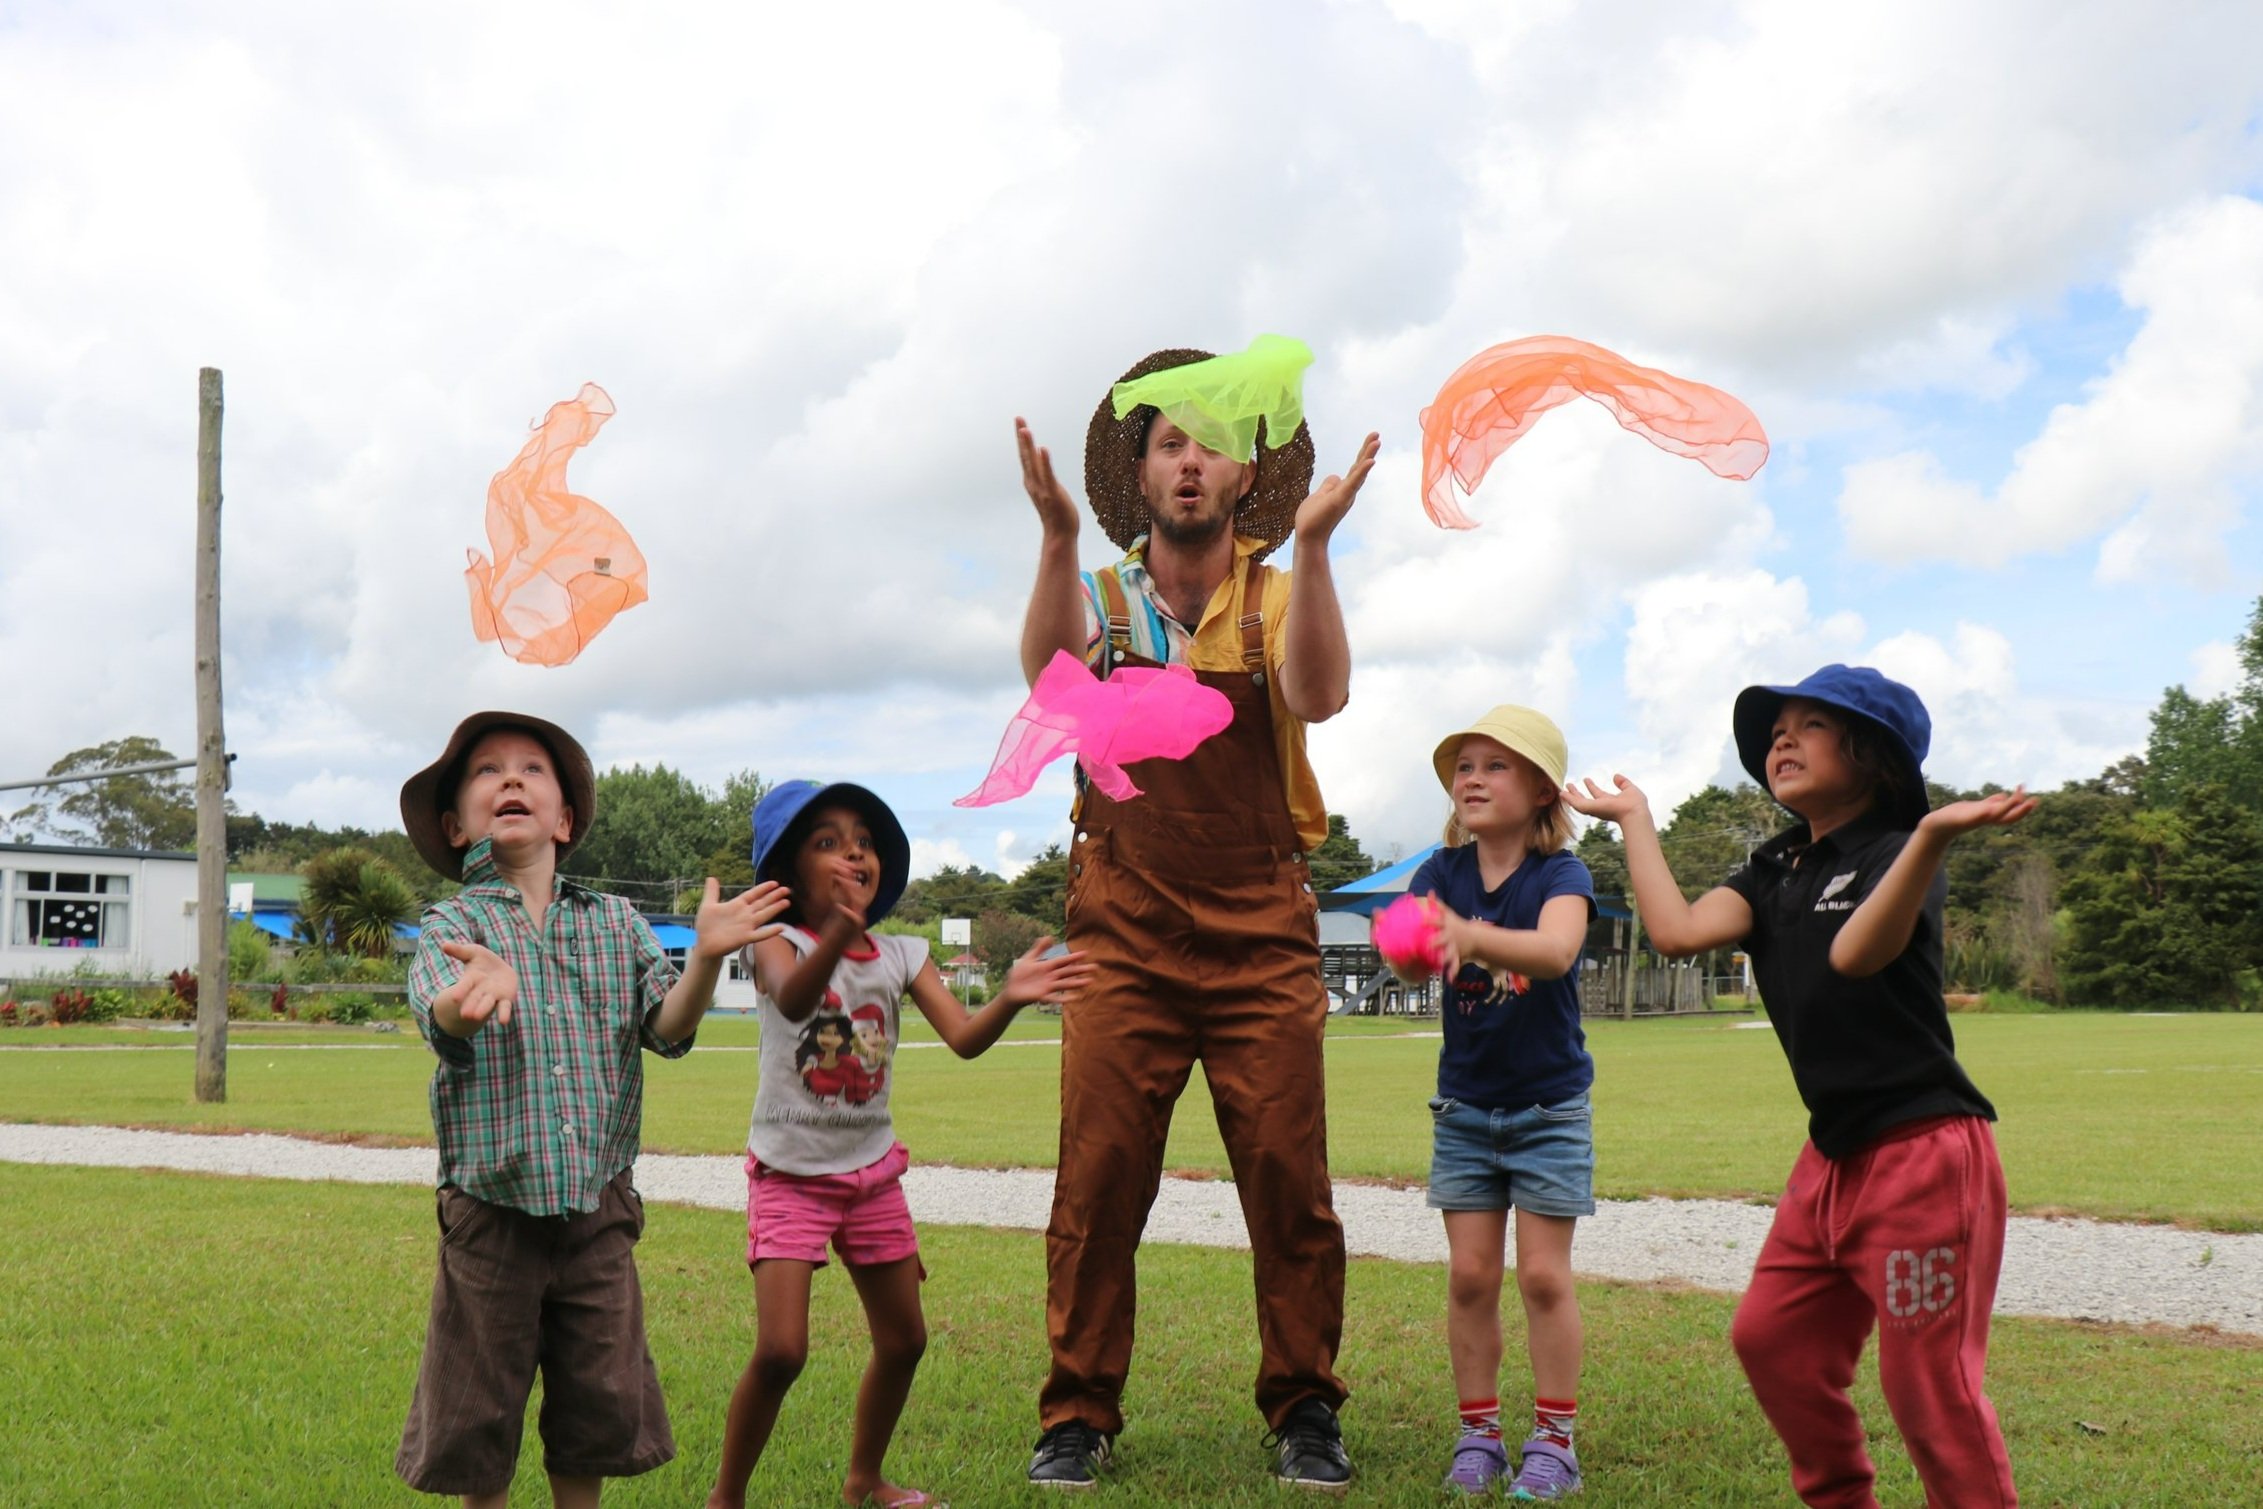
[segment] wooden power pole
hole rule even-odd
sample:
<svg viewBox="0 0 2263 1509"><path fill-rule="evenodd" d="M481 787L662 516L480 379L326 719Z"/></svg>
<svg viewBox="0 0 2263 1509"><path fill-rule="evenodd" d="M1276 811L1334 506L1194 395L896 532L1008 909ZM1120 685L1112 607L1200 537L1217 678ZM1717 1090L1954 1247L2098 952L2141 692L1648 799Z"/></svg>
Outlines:
<svg viewBox="0 0 2263 1509"><path fill-rule="evenodd" d="M200 369L195 594L195 657L198 748L196 798L198 875L196 916L198 924L196 1099L201 1102L225 1102L228 992L225 799L227 776L223 725L220 647L220 560L222 373L216 368Z"/></svg>

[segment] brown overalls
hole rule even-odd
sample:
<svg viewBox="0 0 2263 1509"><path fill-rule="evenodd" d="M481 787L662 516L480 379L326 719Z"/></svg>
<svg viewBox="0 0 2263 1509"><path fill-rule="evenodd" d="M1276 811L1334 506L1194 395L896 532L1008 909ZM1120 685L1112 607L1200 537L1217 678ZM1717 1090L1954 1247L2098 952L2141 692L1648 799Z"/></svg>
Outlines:
<svg viewBox="0 0 2263 1509"><path fill-rule="evenodd" d="M1157 1191L1171 1114L1195 1060L1202 1061L1251 1240L1262 1359L1254 1394L1270 1426L1309 1396L1336 1408L1348 1393L1332 1368L1342 1328L1345 1251L1326 1164L1322 1039L1327 1011L1308 864L1290 818L1265 682L1260 563L1250 559L1245 580L1242 671L1195 674L1233 702L1233 722L1183 760L1152 759L1126 767L1143 794L1120 804L1092 787L1084 792L1067 889L1067 944L1091 960L1094 979L1063 1011L1061 1149L1047 1243L1047 1321L1053 1364L1039 1400L1043 1428L1078 1419L1111 1435L1122 1428L1120 1401L1133 1348L1137 1246ZM1129 612L1113 572L1097 572L1110 640L1104 666L1154 664L1129 654Z"/></svg>

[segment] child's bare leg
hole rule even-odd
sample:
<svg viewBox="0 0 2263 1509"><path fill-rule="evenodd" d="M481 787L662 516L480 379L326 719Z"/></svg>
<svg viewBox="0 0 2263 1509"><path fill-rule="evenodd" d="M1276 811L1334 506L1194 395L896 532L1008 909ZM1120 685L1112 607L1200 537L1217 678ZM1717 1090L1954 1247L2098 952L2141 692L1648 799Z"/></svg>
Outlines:
<svg viewBox="0 0 2263 1509"><path fill-rule="evenodd" d="M491 1494L468 1494L460 1496L463 1509L507 1509L508 1497L508 1488Z"/></svg>
<svg viewBox="0 0 2263 1509"><path fill-rule="evenodd" d="M897 1489L882 1476L883 1462L926 1345L927 1335L920 1295L921 1269L916 1256L889 1263L848 1268L863 1302L873 1343L872 1356L859 1387L851 1456L842 1496L846 1504L861 1504L874 1495L887 1499Z"/></svg>
<svg viewBox="0 0 2263 1509"><path fill-rule="evenodd" d="M1583 1332L1570 1260L1576 1219L1541 1215L1519 1209L1516 1213L1517 1277L1527 1319L1528 1343L1537 1398L1569 1401L1576 1399L1581 1371Z"/></svg>
<svg viewBox="0 0 2263 1509"><path fill-rule="evenodd" d="M777 1419L783 1399L804 1366L808 1349L808 1317L812 1262L766 1258L754 1266L758 1326L756 1347L729 1403L718 1479L707 1500L709 1509L743 1509L747 1485Z"/></svg>
<svg viewBox="0 0 2263 1509"><path fill-rule="evenodd" d="M600 1499L603 1479L596 1477L566 1477L551 1473L549 1479L554 1509L597 1509Z"/></svg>
<svg viewBox="0 0 2263 1509"><path fill-rule="evenodd" d="M1496 1398L1503 1348L1499 1316L1508 1212L1504 1211L1447 1211L1443 1213L1449 1249L1449 1292L1448 1335L1449 1355L1458 1396L1463 1402Z"/></svg>

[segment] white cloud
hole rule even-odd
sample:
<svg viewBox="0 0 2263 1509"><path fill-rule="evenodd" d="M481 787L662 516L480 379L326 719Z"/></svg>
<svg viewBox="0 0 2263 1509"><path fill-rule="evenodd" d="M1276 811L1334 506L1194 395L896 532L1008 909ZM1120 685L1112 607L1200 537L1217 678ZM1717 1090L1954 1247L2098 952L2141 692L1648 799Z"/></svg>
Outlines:
<svg viewBox="0 0 2263 1509"><path fill-rule="evenodd" d="M2022 554L2057 551L2101 535L2096 575L2108 583L2161 575L2213 584L2226 580L2224 537L2240 515L2240 492L2263 474L2263 202L2228 196L2188 208L2145 233L2119 283L2124 303L2147 314L2144 325L2080 402L2058 405L1994 494L1946 475L1933 455L1917 451L1850 465L1837 506L1851 545L1860 554L1892 562L1939 560L1998 565Z"/></svg>
<svg viewBox="0 0 2263 1509"><path fill-rule="evenodd" d="M2196 698L2207 700L2229 695L2239 687L2245 677L2237 646L2227 641L2214 641L2198 647L2191 656L2192 671L2186 683L2187 690Z"/></svg>
<svg viewBox="0 0 2263 1509"><path fill-rule="evenodd" d="M965 868L973 865L973 860L956 841L937 841L914 836L911 840L911 875L915 878L927 876L946 866Z"/></svg>

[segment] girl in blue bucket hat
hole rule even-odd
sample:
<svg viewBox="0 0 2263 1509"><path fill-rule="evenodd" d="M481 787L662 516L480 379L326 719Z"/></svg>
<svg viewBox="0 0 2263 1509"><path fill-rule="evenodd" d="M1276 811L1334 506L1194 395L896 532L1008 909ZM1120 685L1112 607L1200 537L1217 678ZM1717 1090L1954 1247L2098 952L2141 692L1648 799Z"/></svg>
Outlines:
<svg viewBox="0 0 2263 1509"><path fill-rule="evenodd" d="M1566 801L1582 813L1620 825L1634 894L1655 947L1677 958L1732 944L1744 947L1809 1117L1809 1129L1733 1325L1732 1340L1761 1406L1788 1450L1796 1490L1807 1505L1875 1509L1874 1471L1848 1390L1865 1338L1878 1329L1882 1387L1931 1503L2011 1507L2017 1500L2000 1426L1983 1389L1988 1331L2006 1229L2005 1181L1989 1125L1996 1113L1957 1062L1943 989L1944 854L1959 834L2021 821L2036 805L2023 788L1929 810L1922 770L1932 724L1917 693L1870 668L1831 664L1795 684L1749 686L1736 699L1732 723L1741 764L1799 821L1757 850L1724 884L1686 901L1667 865L1645 795L1623 776L1566 786Z"/></svg>
<svg viewBox="0 0 2263 1509"><path fill-rule="evenodd" d="M907 994L946 1044L963 1058L985 1052L1024 1006L1081 988L1089 969L1077 953L1043 957L1053 940L1042 939L1012 965L1003 987L984 1009L970 1013L944 984L922 936L871 932L900 900L909 878L910 847L902 827L884 800L860 785L796 780L773 786L752 812L757 879L784 882L792 892L783 932L743 951L758 988L761 1031L758 1082L748 1140L748 1250L758 1313L756 1348L731 1398L713 1504L740 1504L787 1392L806 1360L811 1275L838 1251L863 1302L873 1349L860 1392L843 1490L844 1502L910 1509L937 1501L883 1477L883 1461L920 1360L927 1332L919 1289L925 1274L901 1181L910 1156L894 1135L889 1106L902 1003Z"/></svg>

